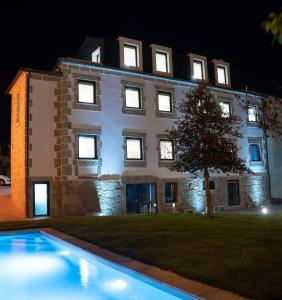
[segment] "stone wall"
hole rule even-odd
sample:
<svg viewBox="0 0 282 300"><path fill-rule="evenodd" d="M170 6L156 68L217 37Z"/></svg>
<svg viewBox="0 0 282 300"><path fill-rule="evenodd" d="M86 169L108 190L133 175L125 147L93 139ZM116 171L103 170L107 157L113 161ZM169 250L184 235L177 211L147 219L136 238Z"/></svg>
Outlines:
<svg viewBox="0 0 282 300"><path fill-rule="evenodd" d="M12 184L11 188L12 200L18 215L25 218L26 210L26 177L28 165L27 156L27 120L28 100L27 96L28 88L28 73L22 72L17 79L10 92L12 101L11 106L11 180Z"/></svg>

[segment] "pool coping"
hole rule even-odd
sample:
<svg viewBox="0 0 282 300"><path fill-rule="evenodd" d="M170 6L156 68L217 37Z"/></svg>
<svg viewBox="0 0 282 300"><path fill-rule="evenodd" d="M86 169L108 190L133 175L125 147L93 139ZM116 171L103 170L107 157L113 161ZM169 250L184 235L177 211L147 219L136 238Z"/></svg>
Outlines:
<svg viewBox="0 0 282 300"><path fill-rule="evenodd" d="M79 247L93 254L103 258L144 275L152 279L160 282L196 297L199 299L214 300L244 300L248 299L230 292L192 280L185 278L170 271L164 270L154 266L146 264L111 251L91 243L82 240L57 230L50 228L35 228L33 229L25 229L4 231L0 231L0 234L15 232L32 232L37 231L48 234L69 243Z"/></svg>

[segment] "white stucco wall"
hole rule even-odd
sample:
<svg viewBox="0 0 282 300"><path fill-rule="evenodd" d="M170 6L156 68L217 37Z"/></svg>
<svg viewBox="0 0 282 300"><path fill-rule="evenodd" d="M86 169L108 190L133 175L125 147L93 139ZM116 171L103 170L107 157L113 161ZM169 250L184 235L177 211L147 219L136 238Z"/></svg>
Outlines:
<svg viewBox="0 0 282 300"><path fill-rule="evenodd" d="M54 90L57 84L55 81L39 80L30 78L30 94L29 96L32 104L29 109L29 113L32 115L29 123L32 133L29 138L29 144L33 145L29 155L32 160L32 165L30 169L30 176L41 177L48 176L48 177L57 175L54 165L55 154L54 149L55 140L54 135L55 124L54 119L55 112L54 111L54 103L55 101Z"/></svg>
<svg viewBox="0 0 282 300"><path fill-rule="evenodd" d="M144 84L145 104L146 116L124 114L122 111L123 100L121 96L122 86L121 79L131 79L116 75L91 72L92 75L101 75L101 97L102 111L96 111L73 109L71 119L73 127L83 127L88 125L101 126L102 130L101 139L102 143L101 156L103 161L102 166L101 175L115 174L124 175L152 175L161 178L170 178L183 177L183 175L178 173L169 171L167 168L158 168L158 153L157 151L158 141L156 135L164 132L166 129L171 128L175 119L156 117L156 101L155 103L156 92L155 85L162 86L166 86L166 82L152 80L141 80ZM124 167L124 158L123 139L122 132L124 128L129 129L137 129L147 133L146 142L147 149L146 154L147 167ZM244 123L242 130L244 137L238 141L241 157L249 164L249 154L248 137L254 137L261 136L260 131L254 127L248 127L246 120L247 116L238 105L238 99L230 93L225 92L217 95L219 100L224 95L229 98L232 103L234 113L240 115ZM177 103L184 99L189 87L167 84L168 88L175 88L175 98ZM252 166L251 169L256 173L261 173L265 171L265 166ZM91 167L87 170L91 171Z"/></svg>

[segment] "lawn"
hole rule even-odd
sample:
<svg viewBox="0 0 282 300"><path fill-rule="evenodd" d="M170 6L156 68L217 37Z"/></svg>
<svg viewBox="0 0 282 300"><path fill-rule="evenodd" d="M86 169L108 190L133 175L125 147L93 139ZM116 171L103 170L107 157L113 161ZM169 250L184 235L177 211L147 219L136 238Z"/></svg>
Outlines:
<svg viewBox="0 0 282 300"><path fill-rule="evenodd" d="M0 223L0 230L39 227L50 227L141 261L179 274L185 277L203 282L254 299L282 299L282 214L272 215L235 215L230 214L218 215L212 219L208 219L200 215L184 214L125 216L117 217L89 217L55 218L47 220L35 221L10 222Z"/></svg>

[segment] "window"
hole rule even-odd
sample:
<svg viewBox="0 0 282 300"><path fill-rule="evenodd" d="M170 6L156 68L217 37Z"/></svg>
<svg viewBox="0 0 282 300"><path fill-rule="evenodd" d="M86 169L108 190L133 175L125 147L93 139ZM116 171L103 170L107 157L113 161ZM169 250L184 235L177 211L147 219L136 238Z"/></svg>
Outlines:
<svg viewBox="0 0 282 300"><path fill-rule="evenodd" d="M94 135L79 135L78 138L78 158L81 159L97 159L97 153L96 140L96 136Z"/></svg>
<svg viewBox="0 0 282 300"><path fill-rule="evenodd" d="M95 82L87 81L78 81L78 102L81 103L86 103L95 104L96 101L95 96Z"/></svg>
<svg viewBox="0 0 282 300"><path fill-rule="evenodd" d="M226 67L224 66L217 66L217 73L218 83L221 84L228 84L227 76L226 71Z"/></svg>
<svg viewBox="0 0 282 300"><path fill-rule="evenodd" d="M250 151L251 161L261 161L261 155L260 148L259 144L250 144Z"/></svg>
<svg viewBox="0 0 282 300"><path fill-rule="evenodd" d="M140 88L135 87L131 87L127 86L125 88L125 106L129 108L132 108L141 109L140 89Z"/></svg>
<svg viewBox="0 0 282 300"><path fill-rule="evenodd" d="M168 53L160 51L156 51L156 71L161 72L169 73L170 72L169 70Z"/></svg>
<svg viewBox="0 0 282 300"><path fill-rule="evenodd" d="M172 203L177 202L177 183L165 183L165 202L168 203Z"/></svg>
<svg viewBox="0 0 282 300"><path fill-rule="evenodd" d="M212 181L209 181L209 186L210 190L215 190L215 184L214 180L210 180ZM205 190L205 181L203 181L203 190Z"/></svg>
<svg viewBox="0 0 282 300"><path fill-rule="evenodd" d="M160 140L160 159L163 160L172 160L174 159L173 148L173 142L168 140Z"/></svg>
<svg viewBox="0 0 282 300"><path fill-rule="evenodd" d="M33 210L34 216L47 216L49 215L50 197L50 191L49 182L33 182Z"/></svg>
<svg viewBox="0 0 282 300"><path fill-rule="evenodd" d="M143 159L142 146L142 139L140 138L128 138L130 137L126 138L126 159L129 160L141 160Z"/></svg>
<svg viewBox="0 0 282 300"><path fill-rule="evenodd" d="M248 112L248 121L251 122L257 122L257 114L256 107L254 106L249 106L248 109L247 114Z"/></svg>
<svg viewBox="0 0 282 300"><path fill-rule="evenodd" d="M137 46L134 45L124 44L124 65L126 66L133 67L137 67L139 66L138 59L138 53Z"/></svg>
<svg viewBox="0 0 282 300"><path fill-rule="evenodd" d="M158 92L158 109L159 111L168 112L172 112L172 108L171 93L167 92Z"/></svg>
<svg viewBox="0 0 282 300"><path fill-rule="evenodd" d="M231 106L230 102L225 101L221 101L220 103L219 101L219 104L222 110L222 116L226 118L231 116Z"/></svg>
<svg viewBox="0 0 282 300"><path fill-rule="evenodd" d="M204 79L203 62L204 61L197 60L193 60L193 79L197 79L202 80Z"/></svg>
<svg viewBox="0 0 282 300"><path fill-rule="evenodd" d="M98 47L92 54L92 62L96 63L100 63L101 61L101 54L100 47Z"/></svg>

